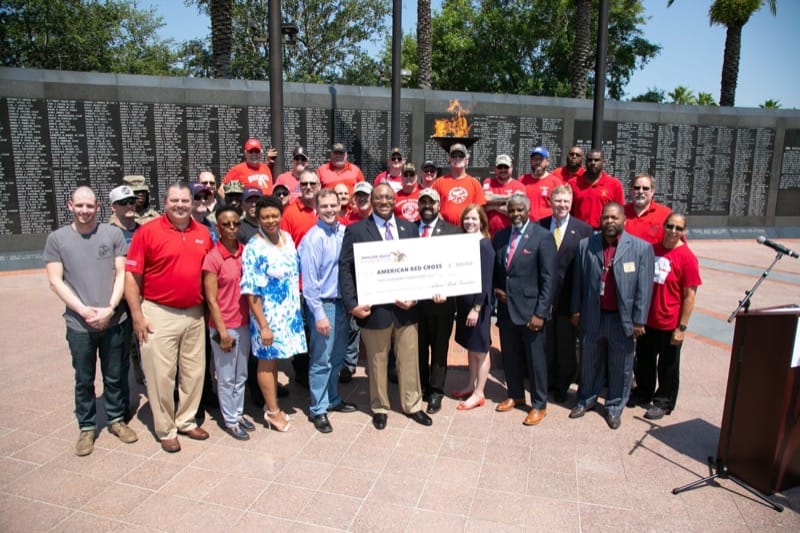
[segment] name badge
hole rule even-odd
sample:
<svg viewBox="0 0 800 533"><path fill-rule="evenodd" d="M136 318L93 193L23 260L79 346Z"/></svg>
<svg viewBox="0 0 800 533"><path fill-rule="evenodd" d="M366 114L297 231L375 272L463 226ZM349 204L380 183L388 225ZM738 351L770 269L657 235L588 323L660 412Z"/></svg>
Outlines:
<svg viewBox="0 0 800 533"><path fill-rule="evenodd" d="M624 262L623 265L623 272L626 273L632 273L636 270L634 262Z"/></svg>

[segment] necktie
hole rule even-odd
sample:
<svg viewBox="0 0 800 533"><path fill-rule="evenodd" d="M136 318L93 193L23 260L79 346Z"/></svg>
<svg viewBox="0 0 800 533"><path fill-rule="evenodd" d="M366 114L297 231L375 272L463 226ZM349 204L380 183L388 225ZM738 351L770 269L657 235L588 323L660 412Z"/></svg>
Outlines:
<svg viewBox="0 0 800 533"><path fill-rule="evenodd" d="M515 228L512 231L507 257L506 266L508 268L515 252L517 244L517 238L519 235L519 230Z"/></svg>
<svg viewBox="0 0 800 533"><path fill-rule="evenodd" d="M430 227L428 224L424 224L423 227L422 237L429 237L430 233Z"/></svg>
<svg viewBox="0 0 800 533"><path fill-rule="evenodd" d="M558 224L555 228L553 234L554 237L557 250L561 248L560 247L563 237L563 230L562 225Z"/></svg>
<svg viewBox="0 0 800 533"><path fill-rule="evenodd" d="M384 240L393 240L393 236L391 230L391 224L388 220L384 225L385 231L384 236Z"/></svg>

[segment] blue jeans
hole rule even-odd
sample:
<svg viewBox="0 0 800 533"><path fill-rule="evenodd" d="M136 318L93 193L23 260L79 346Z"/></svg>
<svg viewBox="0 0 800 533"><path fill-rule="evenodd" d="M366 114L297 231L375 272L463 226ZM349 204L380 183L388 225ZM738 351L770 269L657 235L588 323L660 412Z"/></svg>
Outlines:
<svg viewBox="0 0 800 533"><path fill-rule="evenodd" d="M348 315L341 300L323 300L323 308L331 326L331 333L326 338L316 330L316 321L309 307L305 305L306 318L310 333L310 346L309 385L311 397L311 403L310 412L313 417L327 412L328 407L338 405L341 401L338 392L338 380L339 372L343 364L348 343L349 321Z"/></svg>
<svg viewBox="0 0 800 533"><path fill-rule="evenodd" d="M129 361L128 352L130 341L131 321L127 320L122 323L98 332L81 332L67 328L66 338L71 352L73 367L75 371L75 414L81 431L95 430L97 426L96 411L95 379L98 353L103 380L103 396L105 412L109 424L124 420L129 391L128 384Z"/></svg>

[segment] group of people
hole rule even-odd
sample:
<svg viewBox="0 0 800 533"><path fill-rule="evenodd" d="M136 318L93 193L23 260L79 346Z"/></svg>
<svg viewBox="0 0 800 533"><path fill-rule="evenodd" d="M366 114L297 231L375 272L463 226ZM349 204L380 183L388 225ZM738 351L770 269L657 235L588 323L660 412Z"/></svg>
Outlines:
<svg viewBox="0 0 800 533"><path fill-rule="evenodd" d="M576 419L595 407L604 387L607 425L616 430L626 403L645 405L647 418L658 419L674 410L677 395L680 351L700 281L698 265L685 239L686 217L654 202L655 178L641 173L630 182L630 203L625 203L622 183L603 171L602 151L589 150L585 162L581 147L569 148L566 165L550 172L548 149L540 146L530 150L530 172L515 180L511 156L497 155L493 175L481 181L467 174L469 151L460 143L448 149L448 170L442 177L432 161L423 162L421 177L399 148L391 149L385 170L368 183L341 143L333 144L328 162L312 171L304 147L294 149L290 170L274 178L257 139L247 140L242 163L230 168L218 190L214 173L202 171L193 183L174 182L166 188L161 216L149 206L149 189L144 176L128 176L109 195L112 216L107 225L98 223L99 202L90 187L78 187L68 203L74 222L48 236L44 257L51 287L66 305L67 338L75 370L75 402L80 434L75 453L87 456L92 450L97 427L94 387L95 365L99 353L109 431L128 443L138 438L126 421L131 412L127 375L132 362L135 380L146 385L156 435L167 453L180 451L179 434L202 441L210 435L196 422L205 383L214 382L222 420L230 436L246 441L256 425L243 414L246 387L264 407L264 425L278 431L289 431L292 421L279 404L278 360L292 359L296 381L310 388L309 421L322 433L333 431L328 412L355 412L358 407L342 400L337 387L353 378L361 344L366 352L372 422L376 429L385 429L390 411L388 384L396 374L402 413L421 425L430 426L445 397L448 345L455 325L455 341L468 351L467 383L449 393L461 411L485 406L493 313L496 317L508 396L494 407L499 413L525 407L524 425L538 425L547 414L548 397L564 403L572 383L578 381L577 403L568 416ZM356 243L453 235L472 232L479 239L481 292L453 297L434 294L425 301L403 300L381 305L360 305L353 248ZM525 378L530 388L530 408L525 397ZM207 343L214 363L206 366Z"/></svg>

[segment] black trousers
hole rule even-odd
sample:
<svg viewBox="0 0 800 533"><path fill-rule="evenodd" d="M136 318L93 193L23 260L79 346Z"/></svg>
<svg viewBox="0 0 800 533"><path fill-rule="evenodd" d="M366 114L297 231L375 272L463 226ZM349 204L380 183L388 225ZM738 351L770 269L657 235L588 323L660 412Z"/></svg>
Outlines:
<svg viewBox="0 0 800 533"><path fill-rule="evenodd" d="M635 374L637 386L637 398L641 401L647 402L651 401L657 406L670 411L675 408L679 385L679 369L681 345L674 345L670 342L674 330L659 330L647 327L644 335L640 336L637 340ZM659 387L656 390L656 381Z"/></svg>
<svg viewBox="0 0 800 533"><path fill-rule="evenodd" d="M449 342L454 322L454 315L450 313L421 313L419 314L418 331L418 345L420 381L423 395L427 397L435 395L440 397L444 395L444 389L446 377Z"/></svg>
<svg viewBox="0 0 800 533"><path fill-rule="evenodd" d="M548 382L550 388L556 391L565 393L576 378L578 367L578 360L576 346L577 329L570 322L570 316L554 314L551 320L545 322L545 350L547 358Z"/></svg>

